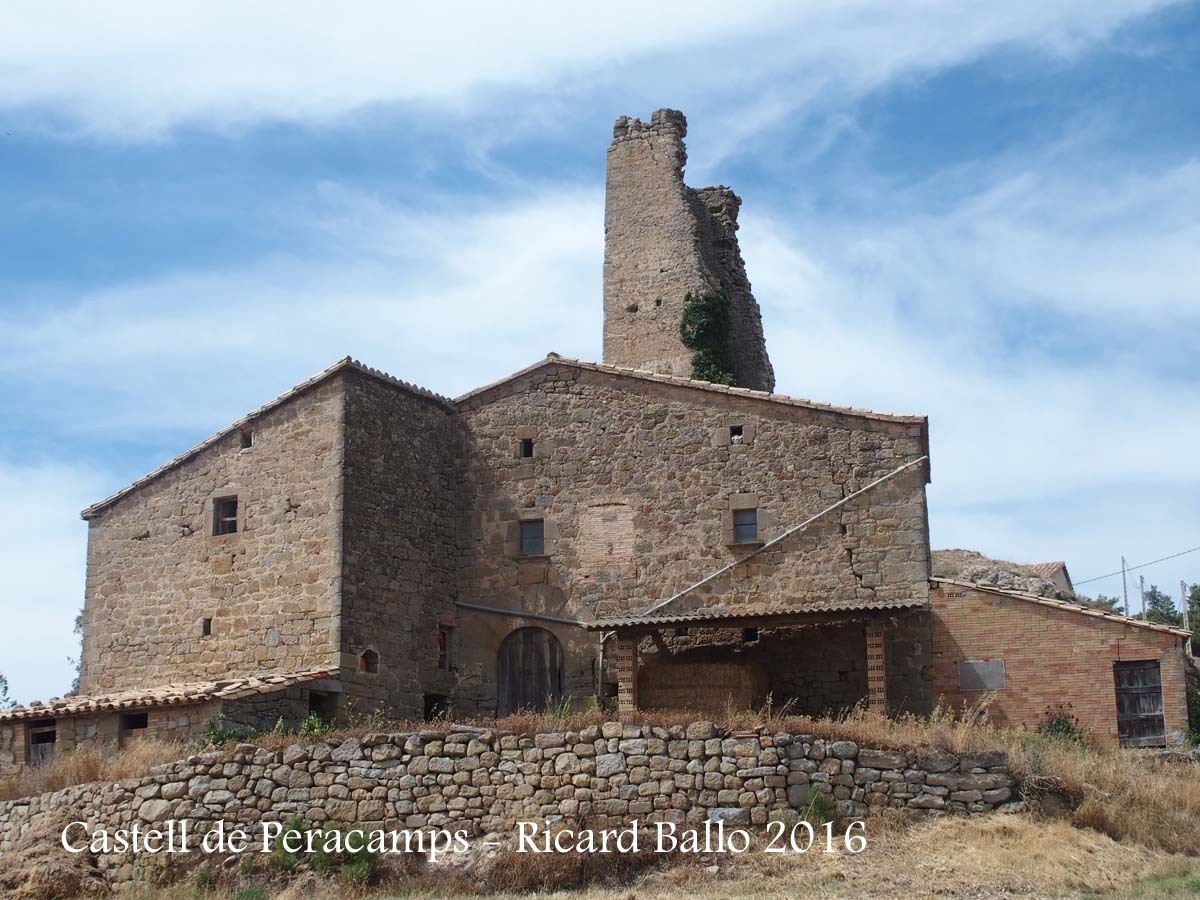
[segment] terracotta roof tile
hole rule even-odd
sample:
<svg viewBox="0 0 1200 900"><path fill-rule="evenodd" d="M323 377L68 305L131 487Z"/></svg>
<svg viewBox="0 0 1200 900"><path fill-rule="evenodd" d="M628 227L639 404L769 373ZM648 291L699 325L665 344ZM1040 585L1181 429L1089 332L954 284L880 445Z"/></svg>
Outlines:
<svg viewBox="0 0 1200 900"><path fill-rule="evenodd" d="M217 681L178 683L149 688L103 694L78 695L0 711L0 721L65 717L131 709L144 709L167 706L191 705L215 699L233 700L257 694L270 693L295 685L321 679L337 677L340 671L336 667L288 673L269 673Z"/></svg>
<svg viewBox="0 0 1200 900"><path fill-rule="evenodd" d="M589 630L642 626L669 626L725 620L754 620L801 616L808 614L875 611L920 608L927 606L927 601L919 599L904 599L889 601L857 601L813 603L787 608L774 608L766 610L750 610L725 607L716 607L641 615L617 616L599 619L586 625Z"/></svg>
<svg viewBox="0 0 1200 900"><path fill-rule="evenodd" d="M957 586L1022 600L1032 603L1111 621L1117 624L1149 629L1184 637L1191 637L1191 632L1175 627L1144 621L1119 614L1075 603L1003 588L989 584L938 577L932 577L932 582Z"/></svg>

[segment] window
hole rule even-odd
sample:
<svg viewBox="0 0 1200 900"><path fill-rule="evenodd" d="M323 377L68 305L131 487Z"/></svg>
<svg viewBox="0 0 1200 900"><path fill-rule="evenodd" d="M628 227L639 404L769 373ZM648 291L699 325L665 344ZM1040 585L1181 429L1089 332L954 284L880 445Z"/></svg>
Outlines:
<svg viewBox="0 0 1200 900"><path fill-rule="evenodd" d="M438 628L437 637L437 662L439 670L448 671L450 668L451 652L451 628L444 626Z"/></svg>
<svg viewBox="0 0 1200 900"><path fill-rule="evenodd" d="M212 617L206 617L202 619L201 628L201 636L204 637L211 636L212 632Z"/></svg>
<svg viewBox="0 0 1200 900"><path fill-rule="evenodd" d="M450 708L450 703L449 698L443 695L429 694L425 694L423 698L424 700L424 715L425 721L434 721L444 718L449 714Z"/></svg>
<svg viewBox="0 0 1200 900"><path fill-rule="evenodd" d="M729 443L732 445L742 445L744 438L743 425L731 425L729 428Z"/></svg>
<svg viewBox="0 0 1200 900"><path fill-rule="evenodd" d="M733 513L734 543L754 543L758 541L758 528L757 509L734 509Z"/></svg>
<svg viewBox="0 0 1200 900"><path fill-rule="evenodd" d="M238 529L238 503L237 496L218 498L213 501L213 534L218 536L236 533Z"/></svg>
<svg viewBox="0 0 1200 900"><path fill-rule="evenodd" d="M253 432L249 429L242 429L240 432L240 445L241 449L248 449L252 447L253 443Z"/></svg>
<svg viewBox="0 0 1200 900"><path fill-rule="evenodd" d="M959 691L1002 691L1006 689L1006 673L1004 660L963 660L958 663L959 675Z"/></svg>
<svg viewBox="0 0 1200 900"><path fill-rule="evenodd" d="M316 716L321 722L330 723L335 720L338 704L336 693L321 691L309 691L308 698L309 714Z"/></svg>
<svg viewBox="0 0 1200 900"><path fill-rule="evenodd" d="M39 766L50 761L54 754L57 736L56 725L56 720L35 720L30 722L27 730L29 747L28 764L32 767Z"/></svg>
<svg viewBox="0 0 1200 900"><path fill-rule="evenodd" d="M520 555L525 556L540 556L544 554L544 520L539 520L520 521Z"/></svg>
<svg viewBox="0 0 1200 900"><path fill-rule="evenodd" d="M379 655L375 650L367 649L359 657L358 672L373 674L378 673L379 667Z"/></svg>
<svg viewBox="0 0 1200 900"><path fill-rule="evenodd" d="M144 712L140 713L122 714L120 722L120 729L124 732L130 732L147 728L148 724L148 714Z"/></svg>
<svg viewBox="0 0 1200 900"><path fill-rule="evenodd" d="M674 631L674 636L678 638L683 637L687 637L689 633L688 627L677 627Z"/></svg>
<svg viewBox="0 0 1200 900"><path fill-rule="evenodd" d="M521 458L532 458L534 455L534 442L532 438L525 438L520 441L520 454Z"/></svg>
<svg viewBox="0 0 1200 900"><path fill-rule="evenodd" d="M748 627L743 629L743 643L750 643L759 640L759 629L756 627Z"/></svg>

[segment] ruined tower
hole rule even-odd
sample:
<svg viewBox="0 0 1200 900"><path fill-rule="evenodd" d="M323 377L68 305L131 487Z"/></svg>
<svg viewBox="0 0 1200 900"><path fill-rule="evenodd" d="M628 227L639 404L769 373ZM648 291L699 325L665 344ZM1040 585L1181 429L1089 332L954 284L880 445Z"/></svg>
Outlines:
<svg viewBox="0 0 1200 900"><path fill-rule="evenodd" d="M728 187L690 188L684 184L686 118L677 110L659 109L647 125L636 118L622 117L616 121L607 157L604 278L604 362L691 377L693 351L684 345L679 331L687 293L722 290L730 302L729 347L736 386L773 391L774 373L766 351L759 309L750 288L736 236L740 199Z"/></svg>

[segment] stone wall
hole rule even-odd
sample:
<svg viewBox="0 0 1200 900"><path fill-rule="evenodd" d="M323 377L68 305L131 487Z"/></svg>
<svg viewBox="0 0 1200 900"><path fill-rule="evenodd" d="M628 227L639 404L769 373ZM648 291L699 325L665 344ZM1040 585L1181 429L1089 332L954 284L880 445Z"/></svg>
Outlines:
<svg viewBox="0 0 1200 900"><path fill-rule="evenodd" d="M747 546L732 544L731 503L757 505L761 537L771 536L924 453L924 420L857 416L563 364L548 364L517 380L458 402L468 428L475 513L467 543L466 598L496 606L582 620L637 612L747 553ZM687 603L745 611L927 598L928 546L923 467L916 467L841 508L816 525L690 596ZM548 544L544 557L520 557L513 534L520 519L543 519ZM596 651L596 638L567 628L569 662L586 672ZM482 673L474 697L487 697L497 634L473 661ZM462 644L475 644L477 627L488 631L507 623L472 616ZM917 678L928 668L928 620L920 647ZM522 458L518 452L521 438L534 440L534 457ZM730 445L729 426L742 425L743 444ZM460 690L461 709L471 709L471 690ZM916 695L912 682L901 693Z"/></svg>
<svg viewBox="0 0 1200 900"><path fill-rule="evenodd" d="M767 355L758 306L751 293L736 238L739 198L726 188L689 189L684 183L686 119L678 110L661 109L654 113L649 124L625 116L617 120L607 157L604 280L604 362L691 377L691 352L680 340L679 331L687 292L723 289L731 302L731 347L738 386L773 391L774 374Z"/></svg>
<svg viewBox="0 0 1200 900"><path fill-rule="evenodd" d="M1045 721L1047 710L1062 704L1099 743L1112 746L1119 744L1113 665L1117 661L1159 660L1164 719L1168 740L1177 741L1187 733L1185 661L1179 636L1127 623L959 585L936 582L931 597L933 616L935 692L956 708L979 702L982 692L960 690L958 663L964 660L1004 661L1005 689L993 692L988 714L992 721L1005 726L1034 728Z"/></svg>
<svg viewBox="0 0 1200 900"><path fill-rule="evenodd" d="M109 829L188 819L194 836L222 821L253 832L264 822L301 818L315 826L401 829L443 828L474 833L512 834L517 822L564 819L606 828L632 821L694 823L717 819L732 825L763 826L774 811L805 808L811 792L825 793L845 817L862 817L884 807L982 814L1011 800L1014 786L1003 753L909 752L861 748L851 741L830 742L802 734L746 732L724 736L709 722L666 728L610 723L573 732L514 735L473 729L386 735L269 750L243 744L231 751L201 754L158 768L146 777L115 785L95 784L0 804L0 854L40 822L63 815ZM95 862L110 883L160 877L163 857L99 855Z"/></svg>
<svg viewBox="0 0 1200 900"><path fill-rule="evenodd" d="M340 548L335 539L339 514L342 382L335 376L248 423L253 446L243 449L241 435L235 431L90 516L80 691L90 693L227 677L231 673L301 670L333 663ZM213 535L213 499L235 495L238 499L239 528L235 534ZM211 634L204 635L203 620L210 619Z"/></svg>
<svg viewBox="0 0 1200 900"><path fill-rule="evenodd" d="M460 590L461 539L472 505L466 489L465 432L461 419L447 402L414 393L362 373L352 372L348 376L346 401L344 561L341 639L343 678L350 702L363 713L379 707L393 718L422 717L425 695L450 696L456 685L455 672L439 667L437 637L439 625L452 630L456 622L453 602ZM369 649L377 654L377 673L359 671L361 655Z"/></svg>

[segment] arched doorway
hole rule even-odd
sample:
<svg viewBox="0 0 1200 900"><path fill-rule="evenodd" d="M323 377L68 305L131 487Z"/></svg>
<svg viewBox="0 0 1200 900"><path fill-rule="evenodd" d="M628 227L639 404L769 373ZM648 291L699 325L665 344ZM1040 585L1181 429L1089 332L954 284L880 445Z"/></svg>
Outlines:
<svg viewBox="0 0 1200 900"><path fill-rule="evenodd" d="M502 717L523 710L544 711L548 704L561 700L564 690L564 674L563 651L557 638L550 631L535 627L526 627L514 631L507 636L500 646L497 659L497 716Z"/></svg>

